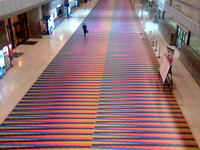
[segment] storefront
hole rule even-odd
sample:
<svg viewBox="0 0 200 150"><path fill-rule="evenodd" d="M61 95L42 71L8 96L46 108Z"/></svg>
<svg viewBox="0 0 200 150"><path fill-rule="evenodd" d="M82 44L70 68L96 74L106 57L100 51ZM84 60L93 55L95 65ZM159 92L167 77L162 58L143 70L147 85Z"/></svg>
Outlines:
<svg viewBox="0 0 200 150"><path fill-rule="evenodd" d="M8 41L12 44L12 48L14 48L20 44L24 42L29 38L29 34L27 18L26 13L22 13L24 14L21 14L17 16L12 17L5 20L5 23L7 30L9 40Z"/></svg>
<svg viewBox="0 0 200 150"><path fill-rule="evenodd" d="M12 65L12 48L11 44L9 44L8 40L7 36L8 37L6 30L5 22L4 21L0 21L0 30L1 28L0 37L1 37L0 40L0 77L4 77L3 76L8 70Z"/></svg>
<svg viewBox="0 0 200 150"><path fill-rule="evenodd" d="M63 17L64 13L64 5L63 4L59 4L56 8L56 17L57 15L56 19L62 17Z"/></svg>
<svg viewBox="0 0 200 150"><path fill-rule="evenodd" d="M184 45L188 45L189 44L190 34L191 34L190 31L189 31L181 26L179 24L177 27L176 38L177 36L176 41L176 47L179 48L180 48Z"/></svg>
<svg viewBox="0 0 200 150"><path fill-rule="evenodd" d="M12 65L12 57L10 53L11 49L12 51L11 45L7 45L1 48L0 49L0 77L3 77L4 75L9 69Z"/></svg>
<svg viewBox="0 0 200 150"><path fill-rule="evenodd" d="M47 35L52 33L55 27L53 18L50 16L44 16L42 20L41 21L41 27L42 33L43 35Z"/></svg>
<svg viewBox="0 0 200 150"><path fill-rule="evenodd" d="M62 4L57 4L56 7L51 9L50 12L50 16L53 20L56 27L59 23L60 24L61 21L64 17L64 5Z"/></svg>
<svg viewBox="0 0 200 150"><path fill-rule="evenodd" d="M11 44L12 48L16 48L17 46L21 44L25 44L29 41L26 41L30 38L41 38L42 36L40 28L41 8L39 7L37 7L21 14L7 18L4 20L7 34L8 39L6 40Z"/></svg>
<svg viewBox="0 0 200 150"><path fill-rule="evenodd" d="M43 35L44 34L50 34L52 33L54 28L60 24L64 19L65 14L64 7L64 0L55 0L51 2L42 6L42 10L43 18L41 21L41 26Z"/></svg>
<svg viewBox="0 0 200 150"><path fill-rule="evenodd" d="M4 77L3 76L5 73L5 62L3 52L0 48L0 77Z"/></svg>
<svg viewBox="0 0 200 150"><path fill-rule="evenodd" d="M66 13L67 17L71 17L71 13L72 15L73 8L77 7L79 4L78 0L67 0L65 1Z"/></svg>

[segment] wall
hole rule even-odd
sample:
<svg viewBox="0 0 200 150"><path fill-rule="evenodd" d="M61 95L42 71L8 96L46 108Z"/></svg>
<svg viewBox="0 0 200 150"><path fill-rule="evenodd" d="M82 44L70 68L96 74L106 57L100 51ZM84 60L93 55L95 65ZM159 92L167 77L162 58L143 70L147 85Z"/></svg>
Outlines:
<svg viewBox="0 0 200 150"><path fill-rule="evenodd" d="M14 43L13 47L16 47L17 46L16 42L17 44L17 37L13 24L17 22L18 21L18 17L16 16L15 16L11 18L11 21L12 27L11 27L13 31L13 35Z"/></svg>
<svg viewBox="0 0 200 150"><path fill-rule="evenodd" d="M0 0L0 20L5 19L3 18L8 18L12 16L17 16L15 15L20 14L24 12L25 12L30 9L41 5L48 2L53 1L51 0Z"/></svg>
<svg viewBox="0 0 200 150"><path fill-rule="evenodd" d="M157 0L158 7L161 8L166 11L169 15L174 17L179 24L184 25L184 27L188 29L197 36L200 37L200 1L198 0L172 0L172 7L168 4L170 4L170 0ZM187 6L184 5L187 3Z"/></svg>
<svg viewBox="0 0 200 150"><path fill-rule="evenodd" d="M6 45L8 44L7 38L7 34L6 33L4 21L0 21L0 32L1 30L0 35L0 48L1 48Z"/></svg>
<svg viewBox="0 0 200 150"><path fill-rule="evenodd" d="M159 21L159 30L162 34L165 39L168 43L170 45L175 45L176 39L176 31L174 31L168 26L170 25L167 25L164 21L160 20Z"/></svg>
<svg viewBox="0 0 200 150"><path fill-rule="evenodd" d="M52 1L50 4L49 2L50 8L51 9L55 8L60 4L64 4L64 0L56 0Z"/></svg>
<svg viewBox="0 0 200 150"><path fill-rule="evenodd" d="M173 0L172 3L172 7L186 16L190 18L195 21L198 21L200 18L200 1L198 0Z"/></svg>
<svg viewBox="0 0 200 150"><path fill-rule="evenodd" d="M48 4L42 5L42 15L45 16L50 16L50 7L49 2Z"/></svg>
<svg viewBox="0 0 200 150"><path fill-rule="evenodd" d="M28 26L29 30L29 34L30 38L42 38L42 33L40 25L40 22L42 18L41 11L41 7L37 7L37 8L31 10L27 12Z"/></svg>
<svg viewBox="0 0 200 150"><path fill-rule="evenodd" d="M195 81L200 85L200 77L199 79L200 73L200 57L188 46L183 46L180 50L180 55L179 57L181 61L185 66L187 69L191 74Z"/></svg>

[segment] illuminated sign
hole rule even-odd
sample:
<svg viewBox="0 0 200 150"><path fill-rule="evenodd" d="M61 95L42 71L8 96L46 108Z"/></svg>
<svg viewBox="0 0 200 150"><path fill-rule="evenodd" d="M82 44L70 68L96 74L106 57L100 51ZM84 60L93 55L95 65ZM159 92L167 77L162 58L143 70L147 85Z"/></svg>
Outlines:
<svg viewBox="0 0 200 150"><path fill-rule="evenodd" d="M50 15L53 19L53 20L57 18L57 9L55 8L50 11Z"/></svg>
<svg viewBox="0 0 200 150"><path fill-rule="evenodd" d="M5 62L4 57L3 50L0 50L0 67L3 68L5 67Z"/></svg>
<svg viewBox="0 0 200 150"><path fill-rule="evenodd" d="M4 56L7 55L9 55L9 51L8 46L5 46L2 48Z"/></svg>

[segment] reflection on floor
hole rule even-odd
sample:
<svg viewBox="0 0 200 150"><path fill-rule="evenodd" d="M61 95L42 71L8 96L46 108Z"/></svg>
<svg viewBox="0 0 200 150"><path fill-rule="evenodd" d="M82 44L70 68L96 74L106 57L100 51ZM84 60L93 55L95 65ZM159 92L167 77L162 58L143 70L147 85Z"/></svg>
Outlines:
<svg viewBox="0 0 200 150"><path fill-rule="evenodd" d="M14 65L6 74L0 81L0 122L2 122L12 110L16 105L23 97L27 91L33 84L39 76L44 70L64 45L70 38L72 34L73 34L96 3L99 0L93 0L86 3L84 3L73 13L71 18L66 19L54 30L53 34L45 36L41 39L30 39L30 41L38 41L37 45L19 45L14 51L15 56L14 59Z"/></svg>
<svg viewBox="0 0 200 150"><path fill-rule="evenodd" d="M200 146L200 117L198 117L200 113L199 104L200 106L199 96L200 98L200 87L194 80L191 75L179 59L179 49L178 49L174 46L169 46L172 47L175 51L174 60L172 66L172 70L174 86L173 92L184 115L186 119L199 146ZM157 46L152 46L152 49L157 57L159 54L159 47L161 47L160 57L161 55L161 57L167 52L167 48L169 44L163 37L161 33L159 32L158 23L154 23L148 16L146 11L143 12L143 16L141 20L141 16L140 12L142 9L141 3L137 2L135 6L142 24L148 37L149 41L152 41L153 37L157 42ZM159 62L161 59L158 58Z"/></svg>
<svg viewBox="0 0 200 150"><path fill-rule="evenodd" d="M147 39L144 35L141 27L139 21L132 11L128 0L101 0L85 20L84 22L89 26L90 32L86 38L83 37L81 25L72 36L69 41L52 61L39 77L17 106L13 110L0 127L0 148L9 149L64 149L68 148L75 149L150 149L154 150L178 149L182 150L189 149L198 149L190 130L174 97L172 92L168 89L163 90L160 81L158 70L159 64L154 55Z"/></svg>
<svg viewBox="0 0 200 150"><path fill-rule="evenodd" d="M25 45L34 45L38 43L38 41L26 41L21 44Z"/></svg>

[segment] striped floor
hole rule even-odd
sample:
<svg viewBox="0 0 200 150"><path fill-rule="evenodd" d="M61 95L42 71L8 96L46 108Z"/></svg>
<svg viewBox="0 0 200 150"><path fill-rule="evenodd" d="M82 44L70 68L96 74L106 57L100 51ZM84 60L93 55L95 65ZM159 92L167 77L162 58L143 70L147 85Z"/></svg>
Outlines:
<svg viewBox="0 0 200 150"><path fill-rule="evenodd" d="M83 38L81 26L68 42L44 71L20 102L13 110L0 127L0 149L73 149L113 149L128 150L132 149L137 150L197 150L198 148L195 141L172 92L168 89L163 90L160 81L158 70L158 63L142 30L138 20L134 15L128 0L100 0L98 4L85 20L89 27L90 32L87 38Z"/></svg>

